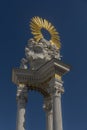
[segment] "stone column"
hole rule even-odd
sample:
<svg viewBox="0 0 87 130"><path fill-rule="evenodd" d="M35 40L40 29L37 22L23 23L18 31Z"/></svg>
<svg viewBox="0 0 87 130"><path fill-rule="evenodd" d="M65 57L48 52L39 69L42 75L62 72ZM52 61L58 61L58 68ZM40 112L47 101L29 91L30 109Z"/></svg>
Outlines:
<svg viewBox="0 0 87 130"><path fill-rule="evenodd" d="M53 101L53 130L63 130L62 123L62 116L61 103L61 93L65 92L64 91L63 87L62 86L62 81L60 82L57 78L56 80L55 78L51 80L50 84L53 90L52 89Z"/></svg>
<svg viewBox="0 0 87 130"><path fill-rule="evenodd" d="M21 84L20 84L17 89L17 115L16 126L16 130L25 130L25 119L26 105L28 97L28 89L25 85Z"/></svg>
<svg viewBox="0 0 87 130"><path fill-rule="evenodd" d="M53 109L52 105L53 107L52 102L52 98L50 97L46 98L44 98L44 102L43 109L45 110L46 114L46 130L53 130Z"/></svg>

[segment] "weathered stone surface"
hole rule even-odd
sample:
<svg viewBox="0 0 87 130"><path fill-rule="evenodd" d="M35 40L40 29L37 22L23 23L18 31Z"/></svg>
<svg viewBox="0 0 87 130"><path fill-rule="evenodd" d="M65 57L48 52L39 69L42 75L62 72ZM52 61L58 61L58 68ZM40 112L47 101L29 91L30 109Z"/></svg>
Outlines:
<svg viewBox="0 0 87 130"><path fill-rule="evenodd" d="M38 42L37 43L34 39L30 39L28 42L26 47L25 48L25 57L21 59L21 61L20 68L13 69L12 74L12 81L18 86L17 93L17 123L16 130L25 130L25 119L26 105L28 98L28 91L30 90L34 90L40 92L44 97L44 103L43 107L46 113L46 120L47 126L46 130L63 130L62 125L62 120L61 101L61 93L65 92L64 91L63 85L62 78L63 75L70 70L70 66L67 65L60 61L61 60L60 51L55 45L44 39L42 39Z"/></svg>
<svg viewBox="0 0 87 130"><path fill-rule="evenodd" d="M28 42L27 46L25 48L25 58L22 59L21 62L20 68L28 69L30 67L31 70L35 70L36 69L46 62L52 59L53 58L55 58L59 60L61 59L60 52L58 48L54 45L53 45L48 41L44 39L42 39L37 43L34 39L30 39Z"/></svg>

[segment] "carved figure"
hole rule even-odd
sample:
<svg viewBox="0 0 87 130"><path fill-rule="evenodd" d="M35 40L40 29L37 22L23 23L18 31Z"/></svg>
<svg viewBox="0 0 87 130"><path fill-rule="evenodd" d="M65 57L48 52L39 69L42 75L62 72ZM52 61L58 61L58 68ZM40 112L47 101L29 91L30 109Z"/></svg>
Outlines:
<svg viewBox="0 0 87 130"><path fill-rule="evenodd" d="M20 68L23 69L28 69L28 68L27 61L28 63L27 59L23 58L21 60Z"/></svg>
<svg viewBox="0 0 87 130"><path fill-rule="evenodd" d="M29 63L30 64L30 68L33 70L38 68L39 67L44 63L52 59L53 58L61 59L60 58L59 48L58 50L55 45L53 45L48 41L44 39L42 39L38 42L37 43L34 39L30 39L28 42L27 46L25 48L25 52L26 60L24 58L22 62L24 62L21 64L23 64L22 66L26 68L26 66L27 68L26 63Z"/></svg>

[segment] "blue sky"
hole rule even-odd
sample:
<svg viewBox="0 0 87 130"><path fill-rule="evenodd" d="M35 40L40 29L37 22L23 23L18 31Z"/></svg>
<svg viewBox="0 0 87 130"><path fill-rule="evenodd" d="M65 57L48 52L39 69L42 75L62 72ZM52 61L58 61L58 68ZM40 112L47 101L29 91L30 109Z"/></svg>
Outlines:
<svg viewBox="0 0 87 130"><path fill-rule="evenodd" d="M32 37L29 27L29 23L30 19L34 16L39 16L47 19L55 26L57 30L60 34L62 46L61 51L61 55L63 56L62 61L71 65L72 67L71 72L64 76L63 81L64 79L64 84L65 92L62 96L62 102L63 122L63 126L64 130L87 130L87 57L87 4L87 0L43 0L45 1L37 0L38 1L32 0L14 0L16 1L8 0L1 0L0 3L0 62L0 117L0 130L15 130L16 126L16 86L12 83L11 79L12 75L12 68L19 67L20 61L23 56L24 58L24 49L27 43L27 40ZM27 113L26 130L32 129L33 130L45 130L45 114L42 109L43 101L43 97L39 93L35 92L29 92L29 97L27 107Z"/></svg>

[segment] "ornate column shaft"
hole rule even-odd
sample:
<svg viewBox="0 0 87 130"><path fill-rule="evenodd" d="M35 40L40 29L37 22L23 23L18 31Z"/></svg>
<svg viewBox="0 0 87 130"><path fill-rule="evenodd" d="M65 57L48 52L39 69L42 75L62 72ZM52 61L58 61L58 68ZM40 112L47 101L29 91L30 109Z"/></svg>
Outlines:
<svg viewBox="0 0 87 130"><path fill-rule="evenodd" d="M50 97L46 98L44 100L43 110L44 109L46 113L46 130L53 130L53 111L52 98Z"/></svg>
<svg viewBox="0 0 87 130"><path fill-rule="evenodd" d="M62 83L58 81L58 80L54 78L55 79L52 79L50 83L53 88L53 94L52 92L53 98L53 130L63 130L62 123L62 116L61 103L61 93L65 91L64 90L62 86Z"/></svg>
<svg viewBox="0 0 87 130"><path fill-rule="evenodd" d="M16 126L16 130L25 130L25 119L26 105L28 97L28 88L24 85L22 84L18 86L17 91L17 117Z"/></svg>

